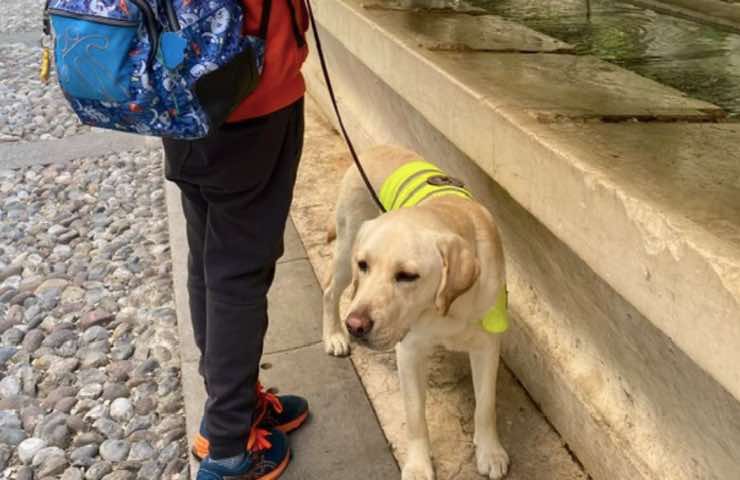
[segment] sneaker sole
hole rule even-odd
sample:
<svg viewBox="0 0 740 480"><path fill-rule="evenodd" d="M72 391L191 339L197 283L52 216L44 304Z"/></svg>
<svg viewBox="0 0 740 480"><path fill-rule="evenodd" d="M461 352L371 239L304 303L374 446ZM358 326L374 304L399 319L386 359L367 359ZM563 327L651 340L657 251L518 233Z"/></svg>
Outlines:
<svg viewBox="0 0 740 480"><path fill-rule="evenodd" d="M207 455L209 448L209 442L199 433L197 433L191 449L192 456L198 461L202 461ZM274 427L278 430L286 434L293 432L302 426L309 416L309 411L306 411L294 420L285 424Z"/></svg>
<svg viewBox="0 0 740 480"><path fill-rule="evenodd" d="M283 433L288 434L298 429L304 424L308 417L309 412L308 410L302 414L298 417L292 421L282 425L274 427Z"/></svg>
<svg viewBox="0 0 740 480"><path fill-rule="evenodd" d="M285 471L290 463L291 457L291 452L289 449L285 458L274 470L267 474L263 476L255 478L250 475L240 475L224 477L225 479L232 480L275 480L279 478Z"/></svg>

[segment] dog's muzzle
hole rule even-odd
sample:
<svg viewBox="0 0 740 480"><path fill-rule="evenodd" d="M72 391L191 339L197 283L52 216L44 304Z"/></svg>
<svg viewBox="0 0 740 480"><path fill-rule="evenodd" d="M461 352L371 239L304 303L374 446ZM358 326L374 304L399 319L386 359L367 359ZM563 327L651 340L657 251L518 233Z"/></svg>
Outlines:
<svg viewBox="0 0 740 480"><path fill-rule="evenodd" d="M374 323L368 315L356 314L350 314L345 322L348 332L354 337L359 339L367 336L373 330Z"/></svg>

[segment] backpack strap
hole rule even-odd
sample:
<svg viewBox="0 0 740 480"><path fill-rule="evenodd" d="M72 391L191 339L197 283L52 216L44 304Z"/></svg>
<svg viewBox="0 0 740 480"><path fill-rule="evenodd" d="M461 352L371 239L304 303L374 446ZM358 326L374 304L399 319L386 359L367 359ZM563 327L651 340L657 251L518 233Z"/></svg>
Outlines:
<svg viewBox="0 0 740 480"><path fill-rule="evenodd" d="M263 8L261 17L259 35L261 39L267 40L267 34L272 5L272 0L263 0Z"/></svg>

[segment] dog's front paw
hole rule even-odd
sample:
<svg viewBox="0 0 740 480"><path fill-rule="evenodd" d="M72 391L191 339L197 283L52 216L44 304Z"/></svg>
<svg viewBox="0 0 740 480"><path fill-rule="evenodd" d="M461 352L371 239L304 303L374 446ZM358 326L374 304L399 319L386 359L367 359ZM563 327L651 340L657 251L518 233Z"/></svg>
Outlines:
<svg viewBox="0 0 740 480"><path fill-rule="evenodd" d="M493 480L497 480L502 478L507 474L509 463L509 458L507 452L499 445L495 446L483 448L479 446L476 450L476 455L478 472L482 475L486 476Z"/></svg>
<svg viewBox="0 0 740 480"><path fill-rule="evenodd" d="M350 351L350 344L348 336L346 333L335 333L325 337L323 341L326 353L333 356L343 357L349 355Z"/></svg>
<svg viewBox="0 0 740 480"><path fill-rule="evenodd" d="M415 462L413 463L408 463L403 467L402 474L402 480L435 480L434 471L431 463L425 462L426 463Z"/></svg>

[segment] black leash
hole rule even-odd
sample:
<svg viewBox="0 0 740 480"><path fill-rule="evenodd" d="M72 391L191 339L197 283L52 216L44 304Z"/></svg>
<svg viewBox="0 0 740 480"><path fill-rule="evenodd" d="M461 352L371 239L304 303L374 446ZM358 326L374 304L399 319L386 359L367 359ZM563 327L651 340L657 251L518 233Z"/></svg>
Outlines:
<svg viewBox="0 0 740 480"><path fill-rule="evenodd" d="M341 131L355 163L362 178L368 190L374 201L384 214L386 211L370 182L362 166L343 122L330 78L318 32L317 23L314 16L310 0L306 0L309 15L313 30L316 47L324 77L332 103Z"/></svg>

